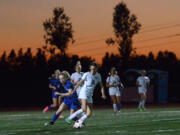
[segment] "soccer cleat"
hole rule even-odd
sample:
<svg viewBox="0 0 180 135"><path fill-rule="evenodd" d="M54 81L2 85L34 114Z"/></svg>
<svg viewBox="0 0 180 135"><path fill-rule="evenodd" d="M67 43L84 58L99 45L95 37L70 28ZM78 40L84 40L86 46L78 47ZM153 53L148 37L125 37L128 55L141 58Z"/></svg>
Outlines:
<svg viewBox="0 0 180 135"><path fill-rule="evenodd" d="M72 122L73 121L68 118L65 119L66 123L68 123L70 125Z"/></svg>
<svg viewBox="0 0 180 135"><path fill-rule="evenodd" d="M119 111L117 111L113 113L115 114L113 115L116 115L116 117L119 113Z"/></svg>
<svg viewBox="0 0 180 135"><path fill-rule="evenodd" d="M138 108L138 111L142 111L142 108Z"/></svg>
<svg viewBox="0 0 180 135"><path fill-rule="evenodd" d="M59 118L64 118L64 116L63 115L59 115Z"/></svg>
<svg viewBox="0 0 180 135"><path fill-rule="evenodd" d="M85 122L83 122L82 125L84 128L86 126Z"/></svg>
<svg viewBox="0 0 180 135"><path fill-rule="evenodd" d="M52 122L48 122L44 123L44 126L54 125L54 123Z"/></svg>
<svg viewBox="0 0 180 135"><path fill-rule="evenodd" d="M142 111L145 111L146 110L143 106L142 109Z"/></svg>
<svg viewBox="0 0 180 135"><path fill-rule="evenodd" d="M48 107L45 107L42 112L45 113L48 111Z"/></svg>

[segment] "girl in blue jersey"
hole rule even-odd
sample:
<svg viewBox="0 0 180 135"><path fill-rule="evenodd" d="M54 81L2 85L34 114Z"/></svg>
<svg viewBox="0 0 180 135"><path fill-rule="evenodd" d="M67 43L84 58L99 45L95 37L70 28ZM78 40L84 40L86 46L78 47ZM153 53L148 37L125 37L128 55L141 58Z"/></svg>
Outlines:
<svg viewBox="0 0 180 135"><path fill-rule="evenodd" d="M68 107L70 108L70 114L74 113L75 110L81 107L80 106L80 105L77 94L75 91L72 95L72 91L74 88L74 86L70 79L70 76L68 72L64 71L62 72L61 72L59 77L65 92L63 93L56 92L55 94L58 95L62 95L60 96L64 97L63 101L59 108L54 115L51 122L49 123L45 123L45 125L53 125L56 120L61 113Z"/></svg>
<svg viewBox="0 0 180 135"><path fill-rule="evenodd" d="M59 92L63 89L62 88L59 78L60 72L59 70L55 70L53 77L51 78L49 83L49 87L51 90L53 104L50 105L45 107L43 111L43 113L45 113L49 110L57 107L60 106L60 105L62 101L62 97L58 95L55 95L56 90L58 92ZM60 117L62 117L61 115Z"/></svg>

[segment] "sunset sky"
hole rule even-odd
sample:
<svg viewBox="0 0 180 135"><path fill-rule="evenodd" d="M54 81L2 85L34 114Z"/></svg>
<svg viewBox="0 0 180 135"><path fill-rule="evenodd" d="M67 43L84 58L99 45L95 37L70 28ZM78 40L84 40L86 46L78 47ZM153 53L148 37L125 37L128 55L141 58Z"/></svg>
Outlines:
<svg viewBox="0 0 180 135"><path fill-rule="evenodd" d="M31 47L35 53L36 48L41 47L45 44L43 37L44 33L43 26L42 24L44 20L52 16L52 10L56 7L64 7L66 13L71 19L72 25L73 25L75 44L69 46L68 53L73 54L77 54L80 56L91 56L101 63L101 58L104 56L105 52L111 52L118 53L117 46L108 47L104 40L108 38L113 36L112 19L113 9L117 3L121 2L121 0L0 0L0 55L5 49L8 53L13 47L16 51L22 47L25 51L27 47ZM179 58L180 56L180 0L124 0L131 12L137 16L138 20L142 25L140 32L133 38L134 43L133 46L137 48L137 53L142 54L148 54L148 52L152 51L156 53L160 50L167 50L172 51L176 53Z"/></svg>

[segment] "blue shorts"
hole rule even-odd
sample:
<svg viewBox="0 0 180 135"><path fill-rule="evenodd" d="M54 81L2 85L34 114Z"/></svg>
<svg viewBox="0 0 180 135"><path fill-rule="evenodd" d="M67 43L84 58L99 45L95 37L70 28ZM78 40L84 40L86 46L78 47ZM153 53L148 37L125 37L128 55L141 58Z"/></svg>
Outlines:
<svg viewBox="0 0 180 135"><path fill-rule="evenodd" d="M60 95L55 95L55 92L59 92L53 89L52 90L52 98L59 98Z"/></svg>
<svg viewBox="0 0 180 135"><path fill-rule="evenodd" d="M71 99L64 98L64 100L63 101L66 106L70 107L70 109L75 109L73 110L80 108L81 107L80 103L78 99L74 99L70 100Z"/></svg>

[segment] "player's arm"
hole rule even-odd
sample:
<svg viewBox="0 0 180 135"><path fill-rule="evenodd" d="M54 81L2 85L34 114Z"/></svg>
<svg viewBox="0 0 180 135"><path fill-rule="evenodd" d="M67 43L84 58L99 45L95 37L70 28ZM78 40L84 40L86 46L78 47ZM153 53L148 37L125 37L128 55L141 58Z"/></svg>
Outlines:
<svg viewBox="0 0 180 135"><path fill-rule="evenodd" d="M102 97L104 99L106 99L104 87L102 83L103 82L98 83L100 84Z"/></svg>
<svg viewBox="0 0 180 135"><path fill-rule="evenodd" d="M108 83L106 83L106 87L115 87L115 85L111 85Z"/></svg>
<svg viewBox="0 0 180 135"><path fill-rule="evenodd" d="M52 89L56 90L56 87L51 85L52 84L49 84L49 88Z"/></svg>
<svg viewBox="0 0 180 135"><path fill-rule="evenodd" d="M106 80L106 87L116 87L114 85L110 85L109 81L110 83L110 79L109 76Z"/></svg>
<svg viewBox="0 0 180 135"><path fill-rule="evenodd" d="M136 86L139 87L141 86L138 81L137 79L136 84Z"/></svg>
<svg viewBox="0 0 180 135"><path fill-rule="evenodd" d="M147 88L151 87L150 86L150 80L148 78L147 84Z"/></svg>
<svg viewBox="0 0 180 135"><path fill-rule="evenodd" d="M120 86L123 90L124 88L124 86L122 82L120 82Z"/></svg>
<svg viewBox="0 0 180 135"><path fill-rule="evenodd" d="M74 82L71 77L71 81L74 85Z"/></svg>
<svg viewBox="0 0 180 135"><path fill-rule="evenodd" d="M55 95L68 96L70 96L72 91L72 89L68 89L68 93L63 93L55 92Z"/></svg>
<svg viewBox="0 0 180 135"><path fill-rule="evenodd" d="M74 88L71 92L71 96L82 83L83 85L84 80L82 79L78 82L77 83Z"/></svg>
<svg viewBox="0 0 180 135"><path fill-rule="evenodd" d="M75 83L72 79L71 82L75 85L77 85L78 82Z"/></svg>

